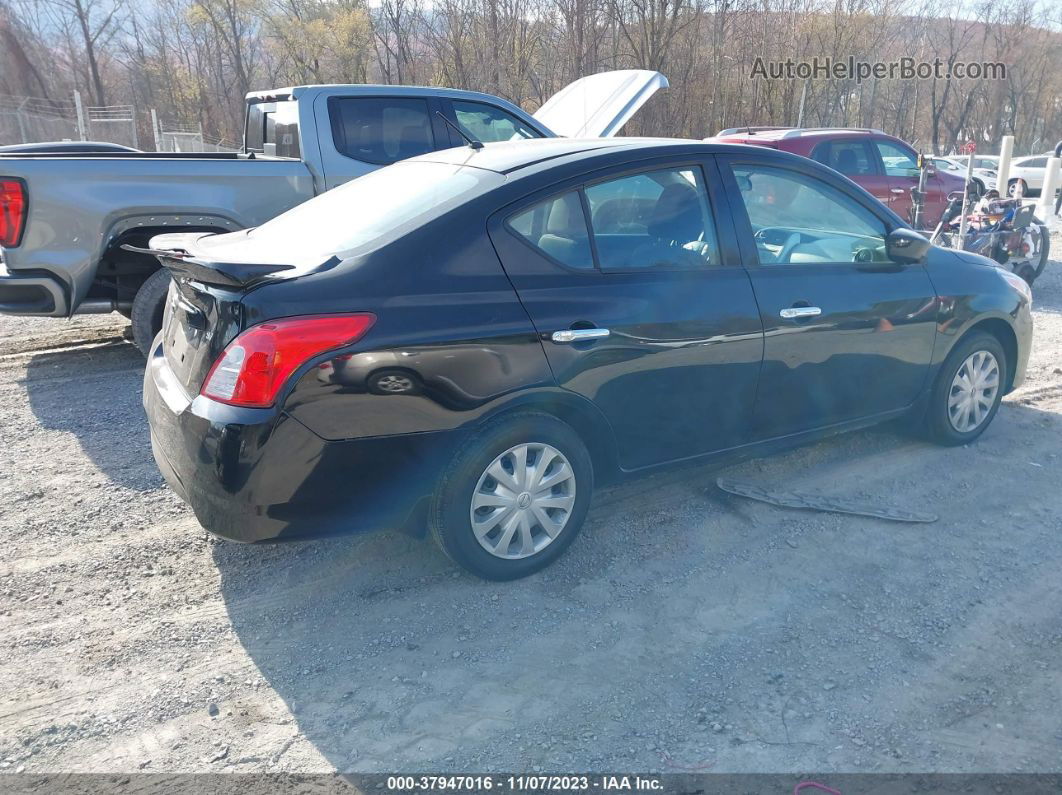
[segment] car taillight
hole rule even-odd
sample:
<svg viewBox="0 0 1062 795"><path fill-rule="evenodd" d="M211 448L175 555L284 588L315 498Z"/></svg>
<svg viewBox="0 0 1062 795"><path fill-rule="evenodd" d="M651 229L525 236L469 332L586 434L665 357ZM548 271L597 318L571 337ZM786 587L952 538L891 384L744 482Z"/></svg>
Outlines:
<svg viewBox="0 0 1062 795"><path fill-rule="evenodd" d="M368 313L291 317L270 321L251 327L237 336L226 348L212 367L201 390L203 396L231 405L251 407L267 407L273 404L279 391L294 371L314 356L356 341L364 335L375 321L375 316Z"/></svg>
<svg viewBox="0 0 1062 795"><path fill-rule="evenodd" d="M27 205L25 186L21 180L6 178L0 178L0 246L11 248L19 245L24 227Z"/></svg>

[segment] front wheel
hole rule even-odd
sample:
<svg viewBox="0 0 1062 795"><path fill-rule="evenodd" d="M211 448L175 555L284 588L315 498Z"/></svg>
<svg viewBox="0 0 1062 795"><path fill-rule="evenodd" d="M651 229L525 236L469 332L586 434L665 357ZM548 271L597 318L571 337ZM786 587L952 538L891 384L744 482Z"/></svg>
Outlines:
<svg viewBox="0 0 1062 795"><path fill-rule="evenodd" d="M593 467L585 445L570 426L548 415L528 411L491 422L461 447L437 488L430 517L432 535L450 558L471 572L486 579L502 581L524 577L554 562L567 548L581 529L593 492Z"/></svg>
<svg viewBox="0 0 1062 795"><path fill-rule="evenodd" d="M927 437L940 444L950 446L969 443L981 435L991 422L998 410L1003 393L1007 367L1005 352L997 338L985 332L975 332L957 344L943 364L931 394L926 419Z"/></svg>

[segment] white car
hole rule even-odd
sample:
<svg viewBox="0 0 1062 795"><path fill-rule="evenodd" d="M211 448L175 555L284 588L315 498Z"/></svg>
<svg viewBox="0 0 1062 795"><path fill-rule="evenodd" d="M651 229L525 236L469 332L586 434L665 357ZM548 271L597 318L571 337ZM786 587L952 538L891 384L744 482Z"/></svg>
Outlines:
<svg viewBox="0 0 1062 795"><path fill-rule="evenodd" d="M977 195L981 196L987 191L997 189L997 173L992 158L978 156L975 159L973 172L971 178L977 189ZM932 157L931 161L937 170L964 178L967 170L967 156L962 156L961 161L959 157Z"/></svg>
<svg viewBox="0 0 1062 795"><path fill-rule="evenodd" d="M1042 189L1045 178L1048 155L1035 155L1027 157L1018 158L1012 161L1008 183L1008 191L1013 194L1017 185L1021 185L1022 195L1027 196L1034 191L1038 193Z"/></svg>

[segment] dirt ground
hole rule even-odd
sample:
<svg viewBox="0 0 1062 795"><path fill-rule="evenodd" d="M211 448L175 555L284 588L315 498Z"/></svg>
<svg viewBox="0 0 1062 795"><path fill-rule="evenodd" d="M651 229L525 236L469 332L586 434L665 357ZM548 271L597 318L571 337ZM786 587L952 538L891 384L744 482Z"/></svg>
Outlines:
<svg viewBox="0 0 1062 795"><path fill-rule="evenodd" d="M523 582L490 585L459 572L430 544L389 533L301 544L247 547L211 540L163 483L152 461L140 400L141 358L125 341L118 316L60 320L0 319L0 771L689 771L1060 771L1062 762L1062 262L1054 261L1035 288L1036 337L1029 377L980 441L965 448L939 449L884 427L719 471L703 468L669 473L598 495L583 534L559 564ZM939 514L936 524L911 524L782 509L722 494L712 485L718 475L788 488L811 489Z"/></svg>

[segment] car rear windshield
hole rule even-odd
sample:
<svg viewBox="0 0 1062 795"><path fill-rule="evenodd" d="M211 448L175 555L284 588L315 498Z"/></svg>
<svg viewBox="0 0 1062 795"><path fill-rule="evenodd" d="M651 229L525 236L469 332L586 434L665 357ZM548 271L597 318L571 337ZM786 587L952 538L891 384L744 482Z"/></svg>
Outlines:
<svg viewBox="0 0 1062 795"><path fill-rule="evenodd" d="M308 201L252 230L239 242L233 240L232 260L290 264L299 267L313 267L334 256L344 258L367 250L431 220L505 181L504 176L496 172L466 166L429 162L402 162L370 173ZM221 248L228 248L227 236L218 236L218 260L222 259Z"/></svg>

